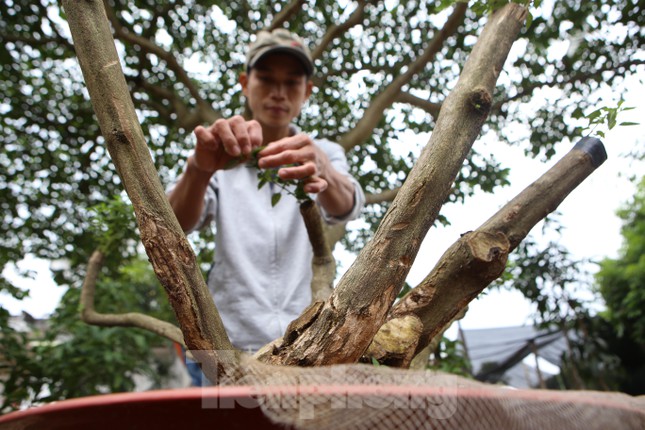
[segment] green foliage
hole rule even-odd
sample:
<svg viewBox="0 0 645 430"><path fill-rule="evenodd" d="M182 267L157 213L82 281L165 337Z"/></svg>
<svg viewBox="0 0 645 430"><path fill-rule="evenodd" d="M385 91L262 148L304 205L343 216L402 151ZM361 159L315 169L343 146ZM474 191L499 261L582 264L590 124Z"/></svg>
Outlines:
<svg viewBox="0 0 645 430"><path fill-rule="evenodd" d="M300 180L285 180L280 178L277 173L279 169L260 169L258 165L258 153L265 147L259 147L254 149L246 161L240 158L231 161L232 166L244 161L247 167L258 169L257 175L258 181L258 189L262 189L265 185L270 184L280 189L285 193L292 196L297 200L299 204L311 199L308 194L304 192L304 182ZM272 207L277 205L282 196L281 192L273 192L271 200ZM291 165L283 167L290 167Z"/></svg>
<svg viewBox="0 0 645 430"><path fill-rule="evenodd" d="M98 327L85 324L78 316L80 289L71 287L63 297L61 304L47 322L46 331L17 332L8 327L8 314L0 308L0 335L2 339L1 354L4 360L3 369L8 371L9 377L4 383L4 404L0 406L0 411L4 413L20 406L110 392L125 392L134 390L134 374L147 375L156 387L168 372L169 362L155 359L150 352L155 348L171 348L168 342L151 333L138 329L118 327ZM117 278L107 278L98 283L96 291L96 306L98 311L106 313L121 313L131 311L140 311L159 318L174 321L164 292L146 260L134 260L129 264L122 267Z"/></svg>
<svg viewBox="0 0 645 430"><path fill-rule="evenodd" d="M469 377L471 376L471 366L467 357L465 356L462 342L458 340L451 340L443 335L436 349L432 354L428 365L428 369Z"/></svg>
<svg viewBox="0 0 645 430"><path fill-rule="evenodd" d="M45 259L66 259L73 267L83 263L95 245L91 242L89 208L121 194L120 182L110 162L84 87L62 11L54 0L6 0L0 11L0 31L5 42L0 48L0 138L4 142L0 157L0 231L5 239L0 248L0 265L19 260L29 252ZM243 47L289 3L285 2L153 2L142 0L114 0L107 2L117 24L173 55L187 73L190 80L181 79L171 65L156 53L147 52L144 45L121 40L117 42L128 84L162 182L167 184L181 170L186 154L195 143L189 130L217 115L227 116L245 112L237 78L244 62ZM510 71L499 85L496 105L483 133L490 131L508 143L527 146L529 155L551 157L555 145L576 137L576 125L567 118L578 108L585 112L596 103L592 93L600 85L619 85L621 76L638 72L637 52L644 46L638 18L642 15L642 5L632 0L610 0L599 4L580 1L555 2L552 15L540 15L542 5L536 0L533 24L524 31L517 45L526 47L505 66ZM298 122L303 130L335 140L352 130L376 95L415 60L444 23L434 17L450 11L454 1L429 2L413 1L395 4L368 4L362 22L333 41L316 60L316 89ZM388 110L368 141L349 149L350 168L368 193L379 193L402 185L421 147L397 143L403 132L426 133L433 131L434 119L418 107L397 103ZM473 2L458 32L449 38L431 64L421 70L403 91L434 103L441 103L455 83L457 75L487 17L486 13L504 2ZM330 27L346 20L355 7L333 2L319 2L296 13L283 25L303 34L313 47ZM487 192L505 184L505 166L500 166L493 157L478 156L475 150L455 185L450 201L457 201L479 190ZM352 232L346 246L359 250L376 228L389 203L366 208L367 229ZM581 34L579 48L563 56L551 54L549 46L577 38ZM544 87L560 88L561 95L536 104L532 98L534 89ZM518 125L531 128L530 140L515 140L505 129ZM597 37L598 32L615 27L625 30L630 37ZM60 284L76 283L73 272L57 273ZM396 40L388 36L395 30Z"/></svg>
<svg viewBox="0 0 645 430"><path fill-rule="evenodd" d="M628 111L634 109L633 107L623 107L624 100L620 99L618 102L616 107L612 108L605 106L596 109L584 117L588 122L587 126L583 130L583 132L588 132L589 135L595 132L599 136L604 138L606 133L602 130L595 130L599 126L605 126L609 130L613 129L616 125L623 126L630 126L639 125L639 123L631 122L622 122L618 123L618 115L622 112ZM578 118L582 117L582 113L579 110L575 110L572 115L573 118Z"/></svg>
<svg viewBox="0 0 645 430"><path fill-rule="evenodd" d="M554 240L543 246L539 246L531 237L527 237L509 257L509 263L505 274L495 285L518 290L536 307L534 318L537 323L547 326L555 325L559 326L567 321L574 320L580 315L586 313L590 303L594 301L596 297L590 297L585 300L581 299L579 292L588 290L590 282L589 273L585 270L584 261L578 261L572 260L569 252Z"/></svg>
<svg viewBox="0 0 645 430"><path fill-rule="evenodd" d="M118 257L122 259L126 259L136 255L136 244L138 241L138 237L135 218L131 204L125 201L120 194L107 201L99 203L89 209L90 214L89 219L88 232L93 234L95 238L97 248L101 250L104 254L112 258Z"/></svg>
<svg viewBox="0 0 645 430"><path fill-rule="evenodd" d="M623 222L622 233L624 242L617 259L606 258L600 264L600 269L596 275L599 290L607 306L606 318L615 328L618 337L626 337L637 344L645 345L645 177L639 183L637 192L633 200L623 207L618 213Z"/></svg>

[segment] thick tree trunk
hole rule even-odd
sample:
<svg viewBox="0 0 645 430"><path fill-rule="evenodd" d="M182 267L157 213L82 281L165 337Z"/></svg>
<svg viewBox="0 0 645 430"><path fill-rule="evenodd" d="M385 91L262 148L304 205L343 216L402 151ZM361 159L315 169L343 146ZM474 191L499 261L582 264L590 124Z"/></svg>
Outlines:
<svg viewBox="0 0 645 430"><path fill-rule="evenodd" d="M63 3L81 67L99 123L109 151L135 211L142 241L156 274L166 291L179 323L187 346L191 350L202 351L200 360L205 362L204 371L211 380L217 380L217 373L227 370L224 360L218 360L217 350L233 350L199 268L194 254L170 207L144 138L121 67L102 1L98 0L73 1L65 0Z"/></svg>
<svg viewBox="0 0 645 430"><path fill-rule="evenodd" d="M386 317L409 271L422 241L448 195L455 178L480 130L492 103L492 92L507 55L525 19L527 11L524 7L511 3L492 15L467 62L456 86L444 103L431 139L381 223L377 232L342 279L315 319L291 345L278 349L270 361L281 364L302 365L318 365L356 362L366 349Z"/></svg>

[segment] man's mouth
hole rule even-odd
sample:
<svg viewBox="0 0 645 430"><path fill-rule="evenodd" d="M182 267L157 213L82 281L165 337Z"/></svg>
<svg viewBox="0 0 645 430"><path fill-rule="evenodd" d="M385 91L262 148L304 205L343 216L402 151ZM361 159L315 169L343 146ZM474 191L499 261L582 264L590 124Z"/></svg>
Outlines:
<svg viewBox="0 0 645 430"><path fill-rule="evenodd" d="M268 106L267 109L268 110L274 113L286 113L288 110L286 108L279 106Z"/></svg>

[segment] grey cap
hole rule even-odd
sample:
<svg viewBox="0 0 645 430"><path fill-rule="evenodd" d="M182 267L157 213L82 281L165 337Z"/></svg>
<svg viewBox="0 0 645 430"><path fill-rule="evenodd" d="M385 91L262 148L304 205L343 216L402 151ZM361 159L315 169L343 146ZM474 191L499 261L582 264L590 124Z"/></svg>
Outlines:
<svg viewBox="0 0 645 430"><path fill-rule="evenodd" d="M307 76L313 75L314 67L312 58L309 50L303 40L298 36L285 29L275 29L272 31L259 31L254 42L250 44L246 58L246 65L247 71L251 69L264 57L269 54L278 53L286 53L294 56L302 62Z"/></svg>

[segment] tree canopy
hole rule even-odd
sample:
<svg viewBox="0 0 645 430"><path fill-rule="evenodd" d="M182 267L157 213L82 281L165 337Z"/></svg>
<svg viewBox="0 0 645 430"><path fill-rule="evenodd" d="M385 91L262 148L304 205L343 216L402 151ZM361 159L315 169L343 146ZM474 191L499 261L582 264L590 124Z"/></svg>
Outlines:
<svg viewBox="0 0 645 430"><path fill-rule="evenodd" d="M370 196L365 228L350 230L346 247L359 250L375 229L394 194L406 178L420 150L401 141L405 131L432 132L436 118L487 18L479 3L427 2L220 2L165 1L104 1L133 100L156 166L165 184L183 168L183 160L192 146L191 130L216 118L245 112L236 77L242 69L244 48L259 29L284 26L304 35L312 46L316 64L315 92L298 123L303 129L339 142L347 151L352 170ZM79 287L82 273L75 269L85 264L98 241L91 208L108 202L121 193L121 183L111 164L82 79L63 10L53 1L5 0L0 12L0 91L0 134L4 144L0 152L0 206L4 213L0 227L5 240L0 247L0 264L3 268L30 253L49 260L65 259L68 269L56 273L58 284ZM641 25L642 5L636 0L614 0L602 2L543 2L521 33L517 48L498 81L493 108L484 129L510 145L520 145L529 156L551 157L557 145L566 145L579 136L583 118L597 101L595 90L607 85L620 94L623 77L643 71L642 47L645 34ZM474 192L489 192L507 183L507 168L496 161L494 154L479 153L475 145L460 172L448 200L461 201ZM105 266L111 272L138 252L132 235ZM5 280L1 288L14 294L20 293ZM195 237L198 247L208 242Z"/></svg>

